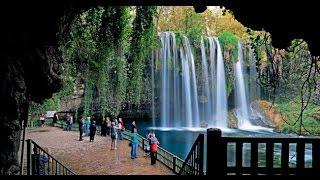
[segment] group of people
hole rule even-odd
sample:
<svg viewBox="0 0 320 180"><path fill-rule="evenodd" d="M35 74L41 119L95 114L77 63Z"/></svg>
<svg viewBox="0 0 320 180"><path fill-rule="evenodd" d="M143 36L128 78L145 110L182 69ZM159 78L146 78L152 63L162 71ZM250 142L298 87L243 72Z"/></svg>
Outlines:
<svg viewBox="0 0 320 180"><path fill-rule="evenodd" d="M82 117L79 121L79 130L80 134L79 141L83 141L83 134L85 134L85 136L90 136L90 142L93 142L94 140L94 139L96 132L96 123L95 121L91 121L91 120L90 116L82 116Z"/></svg>
<svg viewBox="0 0 320 180"><path fill-rule="evenodd" d="M103 117L101 125L101 136L106 136L104 137L110 136L111 140L111 150L117 150L117 140L123 140L123 134L125 130L124 122L122 118L114 119L107 117L105 118ZM83 141L83 133L86 136L90 136L90 142L93 142L96 132L96 122L91 120L90 116L83 116L79 121L79 126L80 136L79 141ZM156 137L154 131L150 131L147 137L148 142L147 149L143 150L150 155L151 159L151 165L156 164L158 147L160 143ZM134 120L131 125L131 138L130 142L131 150L131 159L137 158L138 150L138 146L139 140L138 142L137 126Z"/></svg>
<svg viewBox="0 0 320 180"><path fill-rule="evenodd" d="M157 157L157 153L159 145L160 144L158 140L155 135L155 131L151 130L147 136L147 140L148 142L147 147L145 150L145 155L146 155L150 154L151 160L151 165L157 164L156 163ZM134 121L133 120L132 128L132 132L130 145L131 147L131 159L133 159L137 158L138 144L139 143L138 140L137 128Z"/></svg>

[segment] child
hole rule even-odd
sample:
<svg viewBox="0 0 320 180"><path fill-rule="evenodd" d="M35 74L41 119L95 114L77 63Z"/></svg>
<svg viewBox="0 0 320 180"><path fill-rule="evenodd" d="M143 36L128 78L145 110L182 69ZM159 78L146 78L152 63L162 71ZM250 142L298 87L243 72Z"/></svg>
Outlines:
<svg viewBox="0 0 320 180"><path fill-rule="evenodd" d="M89 130L90 128L90 135L89 133L90 137L90 142L93 142L94 141L94 137L96 132L96 124L95 123L97 122L93 121L91 124Z"/></svg>

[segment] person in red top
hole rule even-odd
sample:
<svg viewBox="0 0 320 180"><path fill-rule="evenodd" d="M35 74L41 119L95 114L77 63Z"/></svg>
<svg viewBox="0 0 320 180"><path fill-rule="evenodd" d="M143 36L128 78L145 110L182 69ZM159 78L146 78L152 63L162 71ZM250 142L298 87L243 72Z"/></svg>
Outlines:
<svg viewBox="0 0 320 180"><path fill-rule="evenodd" d="M150 138L150 145L151 143L150 148L151 164L152 165L156 164L157 156L157 152L159 144L160 144L157 138L156 137L154 132L153 132L151 137Z"/></svg>

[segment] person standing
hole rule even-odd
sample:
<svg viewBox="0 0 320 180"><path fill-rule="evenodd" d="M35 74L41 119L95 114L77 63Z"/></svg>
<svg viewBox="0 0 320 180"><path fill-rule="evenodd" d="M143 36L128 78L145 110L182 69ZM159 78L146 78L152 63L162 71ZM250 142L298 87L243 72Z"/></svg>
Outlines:
<svg viewBox="0 0 320 180"><path fill-rule="evenodd" d="M117 129L114 121L113 123L112 121L111 126L111 133L110 131L111 137L111 141L112 139L111 144L111 150L116 149L117 149Z"/></svg>
<svg viewBox="0 0 320 180"><path fill-rule="evenodd" d="M103 117L101 125L101 136L106 136L106 132L107 126L106 118Z"/></svg>
<svg viewBox="0 0 320 180"><path fill-rule="evenodd" d="M40 119L41 127L44 127L45 119L45 115L42 113L40 116L39 121Z"/></svg>
<svg viewBox="0 0 320 180"><path fill-rule="evenodd" d="M147 143L148 141L145 151L145 156L146 156L150 155L150 151L151 141L151 137L153 136L153 132L155 131L151 130L147 135L146 137Z"/></svg>
<svg viewBox="0 0 320 180"><path fill-rule="evenodd" d="M94 141L94 137L96 133L96 123L94 120L91 124L89 130L90 128L90 134L89 132L90 138L90 142L93 142Z"/></svg>
<svg viewBox="0 0 320 180"><path fill-rule="evenodd" d="M157 138L156 137L154 131L150 139L151 143L150 148L151 164L152 165L156 164L157 156L157 152L159 144L160 144Z"/></svg>
<svg viewBox="0 0 320 180"><path fill-rule="evenodd" d="M54 113L53 122L53 123L57 123L59 120L59 118L58 113Z"/></svg>
<svg viewBox="0 0 320 180"><path fill-rule="evenodd" d="M67 131L71 131L73 122L73 116L72 115L68 113L67 118L67 125L66 129Z"/></svg>
<svg viewBox="0 0 320 180"><path fill-rule="evenodd" d="M111 127L111 122L109 117L106 118L106 123L107 124L106 127L107 125L106 130L107 135L110 135Z"/></svg>
<svg viewBox="0 0 320 180"><path fill-rule="evenodd" d="M122 140L123 138L123 131L125 130L124 125L122 119L123 118L119 118L118 129L118 134L119 140Z"/></svg>
<svg viewBox="0 0 320 180"><path fill-rule="evenodd" d="M137 158L138 144L138 142L137 129L134 129L134 133L132 133L131 138L131 159L133 159Z"/></svg>
<svg viewBox="0 0 320 180"><path fill-rule="evenodd" d="M137 128L135 121L133 121L131 127L131 131L133 134L135 128L136 130Z"/></svg>
<svg viewBox="0 0 320 180"><path fill-rule="evenodd" d="M91 121L90 118L91 120L90 116L88 116L85 121L85 136L89 136L89 135L90 130L89 130L91 123Z"/></svg>
<svg viewBox="0 0 320 180"><path fill-rule="evenodd" d="M80 136L79 141L82 141L83 140L82 137L84 129L84 125L85 117L83 116L79 121L79 128Z"/></svg>

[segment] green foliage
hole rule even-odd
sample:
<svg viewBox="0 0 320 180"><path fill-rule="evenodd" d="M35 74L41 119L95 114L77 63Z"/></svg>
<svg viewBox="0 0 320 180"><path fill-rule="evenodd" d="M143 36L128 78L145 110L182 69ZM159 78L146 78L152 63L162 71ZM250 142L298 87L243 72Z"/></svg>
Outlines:
<svg viewBox="0 0 320 180"><path fill-rule="evenodd" d="M183 38L183 33L180 31L174 31L175 36L176 40L176 45L179 46L182 44L183 40L182 36Z"/></svg>
<svg viewBox="0 0 320 180"><path fill-rule="evenodd" d="M239 38L235 36L235 35L228 31L224 31L218 36L220 43L221 47L224 52L231 52L230 56L229 60L230 59L235 62L237 61L238 53L238 44Z"/></svg>
<svg viewBox="0 0 320 180"><path fill-rule="evenodd" d="M136 16L133 22L133 30L130 51L129 63L130 63L129 69L130 77L128 89L129 93L128 98L129 96L128 102L134 104L139 104L141 99L142 87L143 80L142 79L143 71L145 64L144 62L148 59L150 55L153 48L157 46L156 35L153 17L156 12L156 6L145 7L139 6L136 9Z"/></svg>
<svg viewBox="0 0 320 180"><path fill-rule="evenodd" d="M87 115L91 114L91 106L93 99L93 86L94 86L93 82L88 76L90 76L88 73L86 80L85 87L83 103L84 107L84 114Z"/></svg>
<svg viewBox="0 0 320 180"><path fill-rule="evenodd" d="M238 58L238 43L239 39L229 31L224 31L219 35L218 39L219 38L220 45L224 54L228 54L231 56L226 59L225 60L225 69L227 81L226 83L227 87L227 95L229 96L234 86L234 68L233 70L234 64Z"/></svg>
<svg viewBox="0 0 320 180"><path fill-rule="evenodd" d="M58 95L56 94L55 93L52 97L52 98L45 100L42 104L33 102L30 102L29 107L29 112L30 112L35 115L43 113L45 113L45 111L59 111L60 107L60 99Z"/></svg>
<svg viewBox="0 0 320 180"><path fill-rule="evenodd" d="M295 125L293 125L294 123L298 118L300 114L301 110L301 105L299 97L290 100L286 100L284 99L278 102L277 103L277 108L282 114L285 119L288 123L285 123L277 129L281 132L290 133L299 133L300 129L300 125L298 121ZM316 114L320 112L320 110L319 106L313 103L310 103L304 112L302 117L303 119L303 124L305 128L306 129L302 128L302 134L307 135L320 135L320 120L316 118Z"/></svg>

